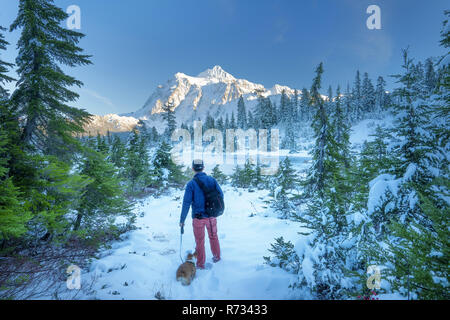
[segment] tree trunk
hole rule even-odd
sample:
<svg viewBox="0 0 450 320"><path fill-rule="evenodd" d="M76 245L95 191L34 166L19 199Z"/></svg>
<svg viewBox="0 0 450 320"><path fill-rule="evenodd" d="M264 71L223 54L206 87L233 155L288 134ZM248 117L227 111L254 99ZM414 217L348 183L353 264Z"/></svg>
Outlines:
<svg viewBox="0 0 450 320"><path fill-rule="evenodd" d="M76 220L74 225L74 229L72 230L76 231L78 230L81 224L82 217L83 217L82 213L78 212Z"/></svg>

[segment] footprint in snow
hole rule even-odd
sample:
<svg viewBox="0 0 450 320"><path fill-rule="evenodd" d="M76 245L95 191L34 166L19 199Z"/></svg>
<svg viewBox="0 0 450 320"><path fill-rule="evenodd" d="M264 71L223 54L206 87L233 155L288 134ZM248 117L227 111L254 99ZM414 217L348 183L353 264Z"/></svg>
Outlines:
<svg viewBox="0 0 450 320"><path fill-rule="evenodd" d="M212 276L209 281L209 286L211 290L217 290L219 286L219 281L218 277Z"/></svg>
<svg viewBox="0 0 450 320"><path fill-rule="evenodd" d="M205 262L205 270L209 270L212 269L213 265L211 263L207 262L206 264Z"/></svg>
<svg viewBox="0 0 450 320"><path fill-rule="evenodd" d="M165 250L160 252L160 255L164 255L162 256L173 254L177 252L173 249L167 249Z"/></svg>
<svg viewBox="0 0 450 320"><path fill-rule="evenodd" d="M161 242L169 242L169 241L164 234L155 234L153 237L154 240Z"/></svg>

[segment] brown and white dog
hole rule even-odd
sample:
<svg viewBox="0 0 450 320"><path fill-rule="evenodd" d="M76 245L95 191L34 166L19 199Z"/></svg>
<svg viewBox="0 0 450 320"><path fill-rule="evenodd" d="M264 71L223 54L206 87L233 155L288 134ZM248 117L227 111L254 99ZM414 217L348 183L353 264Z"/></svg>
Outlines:
<svg viewBox="0 0 450 320"><path fill-rule="evenodd" d="M187 256L186 261L178 267L176 274L176 277L177 281L182 281L180 282L184 285L190 285L191 282L195 276L196 272L197 253L191 254L193 253L189 253Z"/></svg>

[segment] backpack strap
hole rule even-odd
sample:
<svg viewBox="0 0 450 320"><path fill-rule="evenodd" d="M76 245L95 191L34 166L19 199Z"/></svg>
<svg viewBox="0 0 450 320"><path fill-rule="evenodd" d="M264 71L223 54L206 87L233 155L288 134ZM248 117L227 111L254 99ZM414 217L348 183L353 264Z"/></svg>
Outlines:
<svg viewBox="0 0 450 320"><path fill-rule="evenodd" d="M205 198L208 191L208 190L203 182L199 179L197 178L199 177L194 177L193 179L198 185L204 194Z"/></svg>

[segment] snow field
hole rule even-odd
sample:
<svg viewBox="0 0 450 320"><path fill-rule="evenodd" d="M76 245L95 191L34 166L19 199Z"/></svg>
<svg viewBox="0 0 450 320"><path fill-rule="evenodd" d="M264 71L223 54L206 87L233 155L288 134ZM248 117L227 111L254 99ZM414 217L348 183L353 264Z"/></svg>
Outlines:
<svg viewBox="0 0 450 320"><path fill-rule="evenodd" d="M298 232L302 230L300 223L278 219L269 209L264 209L264 204L260 198L266 196L267 191L248 192L241 189L236 190L228 186L224 186L226 210L223 216L218 218L218 231L222 257L220 262L213 264L206 231L205 236L206 262L212 268L198 271L196 277L191 285L186 287L175 281L175 271L181 263L179 253L180 238L179 221L183 191L177 190L158 199L152 198L145 199L137 208L137 229L126 234L123 241L116 242L105 256L93 262L88 274L84 275L88 280L95 276L97 280L93 286L94 294L83 298L108 299L155 299L155 295L168 299L286 299L293 298L287 289L294 276L278 268L273 268L263 263L263 256L269 256L268 250L275 237L283 236L287 240L295 241ZM182 255L184 260L187 251L195 251L195 243L192 228L192 220L189 213L183 237Z"/></svg>

